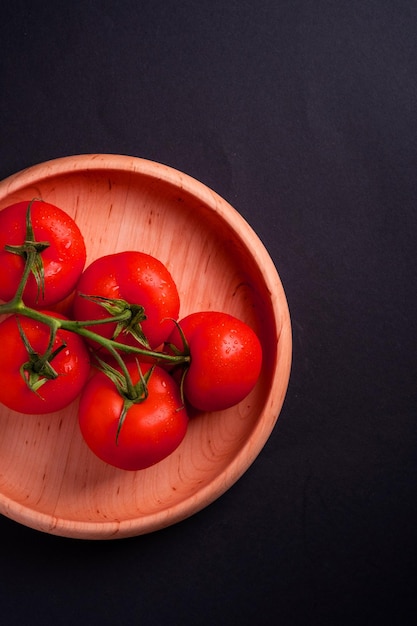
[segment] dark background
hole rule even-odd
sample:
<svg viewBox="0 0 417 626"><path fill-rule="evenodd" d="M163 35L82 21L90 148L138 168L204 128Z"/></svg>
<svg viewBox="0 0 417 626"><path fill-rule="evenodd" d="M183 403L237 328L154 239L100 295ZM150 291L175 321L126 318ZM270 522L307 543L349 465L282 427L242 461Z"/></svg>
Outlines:
<svg viewBox="0 0 417 626"><path fill-rule="evenodd" d="M215 189L247 219L269 250L286 289L293 325L293 366L289 389L278 423L263 451L243 477L219 500L190 519L152 535L111 542L79 541L48 536L1 517L0 611L4 624L202 625L295 624L409 624L415 616L417 512L416 330L417 78L417 3L410 0L337 0L93 1L51 3L16 0L3 3L0 16L0 179L42 161L66 155L97 152L120 153L153 159L184 171Z"/></svg>

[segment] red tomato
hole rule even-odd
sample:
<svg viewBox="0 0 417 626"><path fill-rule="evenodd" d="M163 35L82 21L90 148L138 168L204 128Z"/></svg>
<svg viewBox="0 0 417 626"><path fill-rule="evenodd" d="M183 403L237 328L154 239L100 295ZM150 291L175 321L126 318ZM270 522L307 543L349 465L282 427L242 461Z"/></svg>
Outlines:
<svg viewBox="0 0 417 626"><path fill-rule="evenodd" d="M102 460L109 464L124 470L138 470L151 466L165 458L177 448L186 434L188 423L188 417L182 402L179 388L167 372L156 366L148 381L148 397L142 402L130 405L116 442L117 431L124 400L113 383L106 374L99 372L88 383L81 396L79 411L79 420L81 432L89 448ZM133 381L136 385L139 379L137 363L129 363L128 367ZM147 364L140 364L141 370L144 375L151 366Z"/></svg>
<svg viewBox="0 0 417 626"><path fill-rule="evenodd" d="M246 397L254 387L259 377L262 361L262 350L260 342L256 334L247 324L233 316L222 312L205 311L191 314L179 322L189 347L191 361L184 380L184 396L193 407L202 411L212 411L226 409L238 403ZM179 331L176 327L166 342L182 350L183 346Z"/></svg>
<svg viewBox="0 0 417 626"><path fill-rule="evenodd" d="M26 219L28 207L31 203L30 214L35 242L48 242L49 246L40 253L43 267L44 281L44 292L39 291L33 272L29 277L23 296L26 305L32 307L48 307L57 303L69 295L74 288L84 268L86 260L86 251L84 239L75 221L61 209L51 204L41 201L25 201L11 205L0 211L0 265L2 269L0 275L0 298L7 302L14 297L25 265L25 254L16 254L5 250L6 245L21 246L27 238Z"/></svg>
<svg viewBox="0 0 417 626"><path fill-rule="evenodd" d="M21 316L14 315L5 319L0 325L0 369L1 373L0 402L11 409L26 414L41 414L54 412L62 409L71 403L79 394L88 379L90 368L89 354L86 345L78 335L68 331L58 330L54 345L54 350L65 344L64 348L51 360L51 365L58 375L56 379L49 379L38 388L37 393L30 389L21 374L21 368L24 364L29 362L29 355L21 337L17 321L17 318L32 349L39 355L43 355L47 349L50 336L49 327L43 323Z"/></svg>
<svg viewBox="0 0 417 626"><path fill-rule="evenodd" d="M123 299L131 304L143 306L146 318L139 323L151 347L156 348L165 341L172 328L172 322L169 318L178 319L180 305L178 292L173 279L167 268L157 259L147 254L136 251L127 251L100 257L87 267L78 283L73 307L76 319L82 321L101 319L111 316L104 308L95 302L85 298L80 294L116 299ZM90 329L107 338L113 338L116 326L113 322L94 326ZM133 345L137 342L131 334L123 332L116 337L119 342Z"/></svg>

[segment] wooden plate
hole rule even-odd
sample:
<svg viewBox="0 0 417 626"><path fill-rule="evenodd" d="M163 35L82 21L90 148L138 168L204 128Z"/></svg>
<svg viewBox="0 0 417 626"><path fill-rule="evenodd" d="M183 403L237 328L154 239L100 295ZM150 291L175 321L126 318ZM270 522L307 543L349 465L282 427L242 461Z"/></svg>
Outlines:
<svg viewBox="0 0 417 626"><path fill-rule="evenodd" d="M212 309L226 311L248 322L259 335L263 346L264 362L260 380L251 395L237 406L222 412L201 415L192 419L185 440L172 455L152 468L136 472L127 472L108 466L93 455L82 440L77 424L77 401L64 411L44 416L24 416L0 407L0 513L37 530L67 537L90 539L120 538L152 532L182 520L211 503L236 482L256 458L269 437L280 412L289 380L292 349L290 318L284 290L272 261L260 240L244 219L219 195L189 176L166 166L139 158L117 155L94 154L61 158L40 164L15 174L0 183L0 210L13 202L39 197L62 208L74 217L84 235L88 252L87 263L104 254L130 249L138 249L153 255L166 264L177 284L181 300L181 317L192 311Z"/></svg>

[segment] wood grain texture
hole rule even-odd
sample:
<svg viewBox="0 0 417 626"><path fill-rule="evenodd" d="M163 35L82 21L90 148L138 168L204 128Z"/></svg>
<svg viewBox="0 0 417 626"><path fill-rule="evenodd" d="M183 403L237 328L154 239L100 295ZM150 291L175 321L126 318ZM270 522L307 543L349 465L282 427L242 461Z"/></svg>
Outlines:
<svg viewBox="0 0 417 626"><path fill-rule="evenodd" d="M276 423L286 392L290 374L292 347L290 318L285 293L273 262L258 237L239 213L214 192L187 175L160 164L129 156L96 154L60 158L19 172L0 183L0 210L14 202L39 197L62 208L75 218L85 238L88 254L87 263L104 254L131 249L141 250L158 258L168 267L178 287L181 300L181 317L196 310L223 310L243 319L255 329L262 341L264 361L260 380L251 395L237 406L222 412L199 415L192 419L185 440L172 455L152 468L136 472L118 470L103 463L92 454L82 440L77 423L77 401L64 411L46 416L24 416L0 407L0 513L38 530L62 536L89 539L119 538L152 532L186 518L215 500L240 478L260 452Z"/></svg>

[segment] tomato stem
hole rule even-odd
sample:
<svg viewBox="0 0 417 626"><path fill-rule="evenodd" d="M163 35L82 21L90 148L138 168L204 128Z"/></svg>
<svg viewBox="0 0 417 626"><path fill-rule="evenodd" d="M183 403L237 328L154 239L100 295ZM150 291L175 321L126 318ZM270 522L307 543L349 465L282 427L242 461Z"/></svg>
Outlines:
<svg viewBox="0 0 417 626"><path fill-rule="evenodd" d="M38 253L35 249L32 249L27 252L26 260L23 273L19 284L14 297L11 301L0 306L0 310L5 313L13 312L23 304L22 296L28 279L32 270L32 268L36 260ZM7 305L11 305L8 307Z"/></svg>
<svg viewBox="0 0 417 626"><path fill-rule="evenodd" d="M58 375L51 362L67 345L64 341L54 349L57 330L56 326L51 326L48 345L44 353L40 354L34 350L29 341L17 316L17 323L20 335L28 355L28 361L22 364L20 371L22 377L29 389L39 395L38 389L49 380L57 379Z"/></svg>
<svg viewBox="0 0 417 626"><path fill-rule="evenodd" d="M25 259L25 265L24 270L17 292L17 297L21 298L29 276L31 272L35 279L37 287L37 300L40 295L44 296L45 281L43 261L40 253L50 246L49 242L43 241L36 241L32 224L31 215L31 211L32 205L35 200L34 198L28 205L26 213L26 222L25 241L20 245L6 245L5 248L8 252L21 256Z"/></svg>
<svg viewBox="0 0 417 626"><path fill-rule="evenodd" d="M73 320L62 319L35 309L28 307L22 302L16 302L14 305L12 301L0 306L0 314L5 313L15 313L27 317L45 324L52 329L63 329L77 334L85 338L95 342L107 350L118 360L115 355L119 355L119 351L134 355L146 357L157 362L163 362L173 364L187 363L190 359L188 355L173 355L137 346L124 344L115 340L106 338L84 327L99 323L95 320L84 322ZM102 323L118 321L118 317L113 317L100 320ZM125 312L119 316L126 319Z"/></svg>
<svg viewBox="0 0 417 626"><path fill-rule="evenodd" d="M124 353L146 358L155 364L164 363L175 365L188 364L190 360L189 351L185 348L183 354L176 350L173 355L151 349L145 337L140 334L136 337L139 345L129 345L119 342L115 338L109 339L93 331L90 327L107 323L115 323L119 328L134 317L140 321L144 318L144 308L124 302L116 307L112 316L101 319L82 321L65 319L54 317L51 312L45 313L39 310L26 306L23 299L23 294L29 277L32 271L38 285L38 294L43 288L43 265L40 256L40 252L49 246L48 242L35 242L30 219L30 206L28 206L26 240L22 246L9 246L8 250L12 253L19 254L25 258L25 266L18 286L14 296L10 301L0 304L0 315L17 314L45 324L50 330L50 336L47 348L43 355L35 354L30 345L25 344L28 350L29 360L24 366L23 376L34 391L49 378L53 377L54 370L50 362L54 357L65 345L53 350L57 331L61 329L78 334L86 339L94 342L107 351L114 359L120 368L124 383L121 393L125 399L126 408L130 402L141 401L140 393L132 381L127 367L120 353ZM111 302L106 302L108 312L113 311ZM119 431L123 422L121 417ZM142 381L146 388L146 379Z"/></svg>
<svg viewBox="0 0 417 626"><path fill-rule="evenodd" d="M45 324L55 333L61 328L77 334L95 342L107 350L119 361L115 355L120 351L130 354L147 357L157 362L176 364L186 363L190 360L188 355L172 355L162 352L155 351L149 348L123 344L113 339L105 338L86 327L102 324L122 322L128 320L132 314L130 308L125 308L117 315L97 320L91 320L83 321L62 319L24 305L23 293L34 264L39 253L34 249L29 248L26 257L26 261L19 285L13 298L8 302L0 304L0 315L19 314Z"/></svg>

